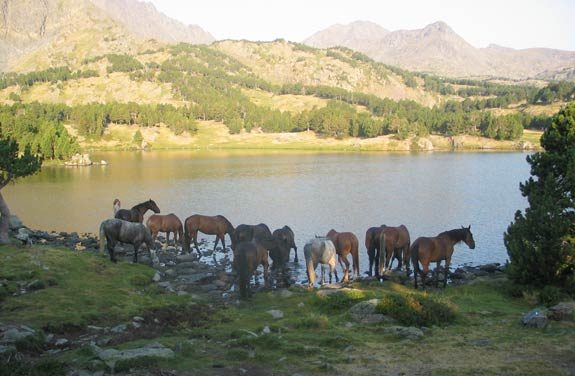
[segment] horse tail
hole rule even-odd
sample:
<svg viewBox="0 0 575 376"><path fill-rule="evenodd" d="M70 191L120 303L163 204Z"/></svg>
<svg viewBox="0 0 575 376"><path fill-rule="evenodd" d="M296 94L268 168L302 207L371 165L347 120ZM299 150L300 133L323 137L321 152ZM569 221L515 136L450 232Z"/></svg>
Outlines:
<svg viewBox="0 0 575 376"><path fill-rule="evenodd" d="M104 253L104 249L106 244L106 240L104 231L104 227L105 221L103 221L100 226L99 233L99 237L100 253Z"/></svg>
<svg viewBox="0 0 575 376"><path fill-rule="evenodd" d="M360 275L359 270L359 242L357 238L355 238L353 242L353 248L352 257L353 265L353 269L356 274L357 278Z"/></svg>
<svg viewBox="0 0 575 376"><path fill-rule="evenodd" d="M239 275L239 289L241 298L248 298L250 275L248 271L248 267L247 256L244 248L238 251L238 266L237 264Z"/></svg>

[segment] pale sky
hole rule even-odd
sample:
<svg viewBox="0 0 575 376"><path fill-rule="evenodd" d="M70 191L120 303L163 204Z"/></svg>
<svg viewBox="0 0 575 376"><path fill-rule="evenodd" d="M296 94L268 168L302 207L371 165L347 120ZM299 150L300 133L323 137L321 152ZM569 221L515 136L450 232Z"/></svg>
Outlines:
<svg viewBox="0 0 575 376"><path fill-rule="evenodd" d="M195 24L209 32L217 39L245 39L253 41L267 41L281 38L299 43L314 33L336 23L345 24L359 20L374 22L391 31L402 29L418 29L437 21L444 21L458 34L475 47L485 47L492 43L507 47L517 48L544 47L575 51L575 0L396 0L392 1L378 0L206 0L199 1L182 0L147 0L152 2L159 11L186 24Z"/></svg>

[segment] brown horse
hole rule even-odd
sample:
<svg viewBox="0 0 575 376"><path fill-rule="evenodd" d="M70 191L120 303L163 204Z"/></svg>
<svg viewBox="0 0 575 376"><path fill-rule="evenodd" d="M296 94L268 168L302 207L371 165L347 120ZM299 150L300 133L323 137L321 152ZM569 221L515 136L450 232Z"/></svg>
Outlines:
<svg viewBox="0 0 575 376"><path fill-rule="evenodd" d="M175 214L171 213L167 215L159 215L155 214L150 216L146 222L146 226L151 230L152 237L155 242L158 232L166 232L166 244L170 243L169 242L169 238L170 232L174 232L174 244L177 244L178 241L182 243L183 233L183 226L181 221Z"/></svg>
<svg viewBox="0 0 575 376"><path fill-rule="evenodd" d="M289 252L293 247L295 256L293 261L296 263L300 262L298 260L297 247L295 244L295 237L294 233L289 226L286 225L279 229L274 230L273 235L284 240L289 246L288 251L287 258L286 262L289 261Z"/></svg>
<svg viewBox="0 0 575 376"><path fill-rule="evenodd" d="M452 255L454 251L454 244L462 241L466 243L470 249L475 249L475 242L469 226L443 232L435 237L423 237L417 238L411 247L411 258L414 270L414 282L416 290L418 288L417 275L421 273L422 284L425 288L425 279L429 269L430 262L437 262L436 268L439 268L441 261L445 259L444 287L446 287L448 273ZM438 285L438 276L436 272L435 281L436 288ZM420 262L423 270L420 272L419 267Z"/></svg>
<svg viewBox="0 0 575 376"><path fill-rule="evenodd" d="M372 276L372 269L376 276L378 275L379 253L376 253L376 250L379 250L379 242L381 231L383 230L383 226L378 227L371 227L366 231L365 240L365 244L369 260L369 269L367 273L370 276Z"/></svg>
<svg viewBox="0 0 575 376"><path fill-rule="evenodd" d="M249 286L251 277L259 265L263 266L264 281L265 287L269 287L269 269L267 245L264 240L254 239L250 241L242 241L236 244L234 251L234 255L233 268L238 271L239 283L240 297L247 298L250 294Z"/></svg>
<svg viewBox="0 0 575 376"><path fill-rule="evenodd" d="M285 268L289 258L290 244L283 238L279 236L275 232L272 234L268 226L263 223L256 225L241 224L236 227L232 239L232 249L233 251L240 242L256 240L261 244L263 244L269 252L269 255L273 262L272 269Z"/></svg>
<svg viewBox="0 0 575 376"><path fill-rule="evenodd" d="M402 260L404 260L406 270L409 269L409 261L410 239L409 232L405 226L401 225L397 227L392 227L383 225L382 230L380 234L378 254L379 263L378 268L379 275L381 275L385 269L389 269L392 264L392 258L398 259L398 269L402 269Z"/></svg>
<svg viewBox="0 0 575 376"><path fill-rule="evenodd" d="M160 213L160 209L153 200L149 199L149 200L134 206L129 210L125 209L119 209L115 214L114 218L125 220L130 222L141 223L143 222L144 215L148 210L152 210L155 214Z"/></svg>
<svg viewBox="0 0 575 376"><path fill-rule="evenodd" d="M234 231L234 227L224 216L220 215L215 216L193 215L185 219L184 226L184 234L182 247L185 252L190 252L190 241L193 241L197 252L201 258L201 254L197 242L197 235L198 231L210 235L216 235L216 241L214 245L214 252L220 239L223 247L225 251L225 234L228 234L232 238Z"/></svg>
<svg viewBox="0 0 575 376"><path fill-rule="evenodd" d="M334 243L338 257L338 261L344 272L343 282L349 282L349 271L350 269L347 257L351 252L353 263L353 271L358 278L359 276L359 259L358 246L359 242L356 236L350 232L338 232L332 229L327 233L326 237Z"/></svg>

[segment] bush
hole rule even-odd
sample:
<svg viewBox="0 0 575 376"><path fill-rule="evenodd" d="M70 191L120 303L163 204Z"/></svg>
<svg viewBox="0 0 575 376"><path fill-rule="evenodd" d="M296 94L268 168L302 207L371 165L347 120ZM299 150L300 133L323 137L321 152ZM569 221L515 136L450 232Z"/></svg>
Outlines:
<svg viewBox="0 0 575 376"><path fill-rule="evenodd" d="M383 298L377 306L377 312L390 316L403 325L412 326L421 326L444 325L453 322L456 316L455 310L451 304L439 301L430 297L410 294L408 295L390 294Z"/></svg>
<svg viewBox="0 0 575 376"><path fill-rule="evenodd" d="M298 321L294 325L295 328L314 329L327 329L329 326L329 320L327 316L319 314L312 313L303 317Z"/></svg>
<svg viewBox="0 0 575 376"><path fill-rule="evenodd" d="M355 290L346 290L342 291L325 295L315 295L312 299L312 304L319 306L322 309L326 311L339 311L350 308L353 305L360 301L365 299L365 294L363 291Z"/></svg>
<svg viewBox="0 0 575 376"><path fill-rule="evenodd" d="M545 286L539 293L538 299L540 304L543 304L549 307L558 304L562 299L564 294L558 287L552 286Z"/></svg>

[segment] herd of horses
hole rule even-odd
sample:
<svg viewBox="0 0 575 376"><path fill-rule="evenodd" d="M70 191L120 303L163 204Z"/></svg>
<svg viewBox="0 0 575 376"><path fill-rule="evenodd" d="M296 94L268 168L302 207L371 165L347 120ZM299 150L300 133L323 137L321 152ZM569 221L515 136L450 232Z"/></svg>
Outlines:
<svg viewBox="0 0 575 376"><path fill-rule="evenodd" d="M120 208L120 202L117 198L113 203L114 211L114 218L104 220L100 226L100 251L107 247L111 261L116 262L114 247L119 242L132 244L134 248L133 262L137 262L138 249L144 243L152 253L158 232L166 232L166 242L169 242L170 233L174 233L174 243L181 243L183 252L190 253L190 247L192 242L199 257L201 256L197 241L198 232L216 236L214 251L220 241L225 250L225 235L229 235L233 256L232 269L237 273L240 295L244 297L249 295L249 283L258 266L263 266L264 283L269 286L269 259L273 260L271 269L285 268L292 248L295 254L294 262L298 262L297 250L294 233L288 225L272 232L266 224L253 225L241 224L235 227L223 215L211 216L195 214L187 217L183 223L175 214L160 215L160 210L156 203L151 199L134 206L129 210ZM475 242L469 226L442 232L434 237L419 237L411 244L409 230L403 225L396 227L382 225L367 229L365 236L365 244L369 260L368 275L382 278L385 271L391 269L394 260L398 261L397 269L403 269L409 272L411 262L414 273L414 285L417 289L419 276L424 287L430 263L435 262L438 270L441 262L445 261L444 269L448 271L455 244L463 242L471 249L475 249ZM336 258L343 271L342 282L350 281L350 264L348 256L352 258L351 274L359 278L359 242L357 236L351 232L338 232L332 229L324 236L317 236L306 243L304 247L304 253L309 286L314 286L316 278L315 269L321 264L321 282L325 283L324 265L329 268L329 283L333 276L339 281L336 269ZM155 213L143 225L144 215L149 209ZM444 273L443 286L447 284L447 273ZM438 273L435 273L435 285L438 286Z"/></svg>

